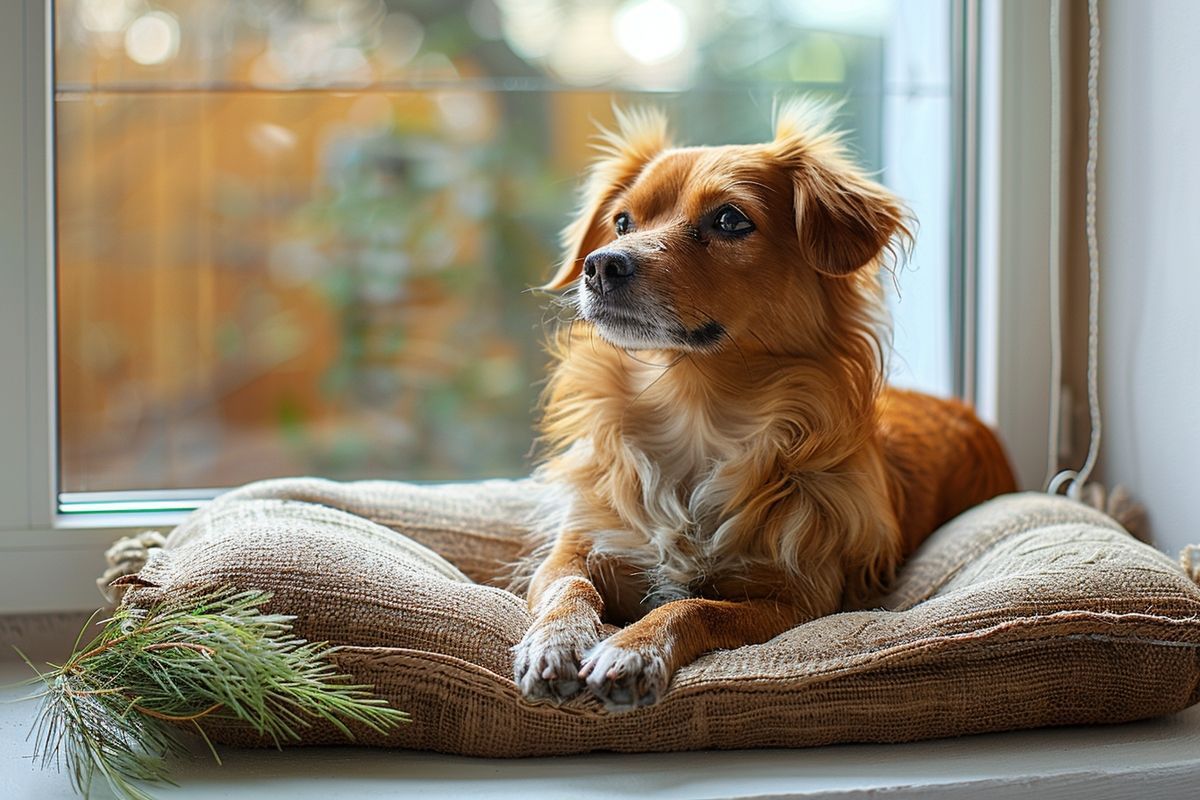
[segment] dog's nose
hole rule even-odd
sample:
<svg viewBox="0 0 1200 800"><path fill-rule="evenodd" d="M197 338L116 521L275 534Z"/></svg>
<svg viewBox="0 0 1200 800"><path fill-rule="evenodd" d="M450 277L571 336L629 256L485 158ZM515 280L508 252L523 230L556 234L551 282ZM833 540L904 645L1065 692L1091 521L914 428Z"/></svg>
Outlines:
<svg viewBox="0 0 1200 800"><path fill-rule="evenodd" d="M629 282L635 272L635 263L629 255L618 250L602 249L593 252L586 257L584 264L585 286L592 291L601 294L610 292Z"/></svg>

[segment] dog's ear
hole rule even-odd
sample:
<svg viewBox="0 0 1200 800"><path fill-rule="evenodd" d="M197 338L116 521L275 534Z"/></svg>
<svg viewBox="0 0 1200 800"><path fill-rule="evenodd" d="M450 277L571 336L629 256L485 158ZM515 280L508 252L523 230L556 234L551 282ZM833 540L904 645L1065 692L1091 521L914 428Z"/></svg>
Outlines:
<svg viewBox="0 0 1200 800"><path fill-rule="evenodd" d="M815 270L830 276L844 276L878 260L889 247L894 247L897 239L905 240L909 237L905 210L892 194L877 184L853 174L840 174L820 166L812 165L795 169L793 176L796 226L804 252L810 255Z"/></svg>
<svg viewBox="0 0 1200 800"><path fill-rule="evenodd" d="M648 162L671 146L666 116L658 109L640 109L625 111L614 109L617 122L617 130L601 129L597 148L601 154L590 168L584 189L582 207L575 219L563 232L564 257L556 273L541 289L552 291L563 289L576 280L581 272L583 259L591 252L615 238L613 220L608 218L611 203L620 192L631 185Z"/></svg>
<svg viewBox="0 0 1200 800"><path fill-rule="evenodd" d="M832 130L831 123L836 108L802 99L785 105L777 117L775 143L777 155L792 174L796 230L803 250L817 271L830 276L845 276L880 259L886 252L907 252L911 241L910 215L904 205L886 188L867 178L847 158L840 134Z"/></svg>

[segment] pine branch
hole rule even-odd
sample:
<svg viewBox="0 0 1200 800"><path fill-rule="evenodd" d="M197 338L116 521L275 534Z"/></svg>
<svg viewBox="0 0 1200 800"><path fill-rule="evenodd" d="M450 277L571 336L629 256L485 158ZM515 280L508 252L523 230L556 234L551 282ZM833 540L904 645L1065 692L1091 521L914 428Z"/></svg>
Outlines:
<svg viewBox="0 0 1200 800"><path fill-rule="evenodd" d="M217 763L221 762L205 731L206 723L237 721L278 745L301 739L302 731L318 721L330 722L350 740L354 737L347 723L357 723L383 735L409 717L372 695L370 686L349 683L327 659L337 648L305 641L291 634L293 617L259 611L270 598L267 592L222 590L208 594L170 600L150 608L119 608L90 643L80 646L82 631L69 660L44 672L29 664L39 675L29 682L43 686L31 699L43 700L34 728L35 756L43 767L65 765L75 789L86 797L98 772L120 799L150 800L137 783L170 783L167 760L188 751L182 732L190 728L204 740Z"/></svg>

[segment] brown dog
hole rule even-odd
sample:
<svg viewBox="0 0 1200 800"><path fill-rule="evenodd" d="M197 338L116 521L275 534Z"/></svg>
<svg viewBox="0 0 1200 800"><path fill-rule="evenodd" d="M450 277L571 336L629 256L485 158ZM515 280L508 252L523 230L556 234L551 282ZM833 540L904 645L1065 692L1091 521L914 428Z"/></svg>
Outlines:
<svg viewBox="0 0 1200 800"><path fill-rule="evenodd" d="M541 429L550 454L539 475L562 493L553 548L532 579L528 599L536 621L515 650L515 680L528 699L562 701L587 688L615 711L656 702L677 669L709 650L763 642L806 620L868 603L887 585L897 565L937 526L973 504L1014 489L1013 473L995 436L963 404L883 387L887 328L878 276L881 264L910 241L903 204L851 165L823 107L799 101L782 108L772 143L744 146L672 148L661 115L623 113L587 183L584 212L566 232L567 258L547 289L571 288L579 322L558 333ZM629 625L602 639L602 621Z"/></svg>

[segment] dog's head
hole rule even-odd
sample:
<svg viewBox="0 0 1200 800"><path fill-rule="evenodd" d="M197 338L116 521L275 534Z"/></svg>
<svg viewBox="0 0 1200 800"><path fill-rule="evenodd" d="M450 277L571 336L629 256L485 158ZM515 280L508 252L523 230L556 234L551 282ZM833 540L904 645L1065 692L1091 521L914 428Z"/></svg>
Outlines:
<svg viewBox="0 0 1200 800"><path fill-rule="evenodd" d="M618 113L618 131L604 133L602 154L590 173L581 214L565 232L566 258L545 289L557 291L574 286L578 316L592 323L603 338L621 348L711 352L733 342L739 349L803 351L834 334L830 318L839 312L831 296L874 273L883 258L906 244L910 236L905 207L890 192L864 175L847 159L838 134L829 129L830 109L812 102L796 101L783 106L777 120L774 140L766 144L676 148L671 145L665 118L656 112Z"/></svg>

